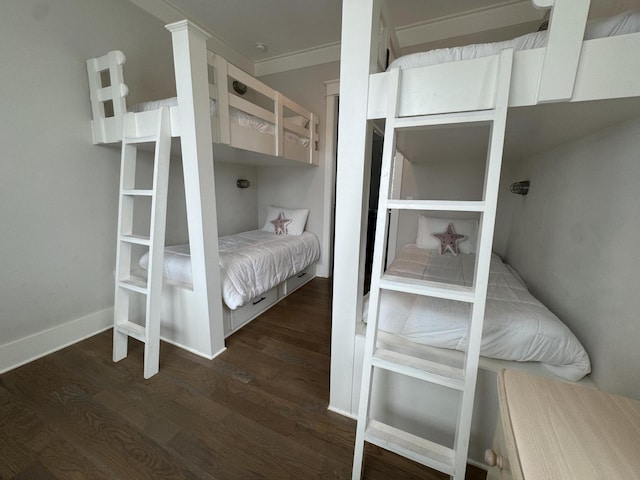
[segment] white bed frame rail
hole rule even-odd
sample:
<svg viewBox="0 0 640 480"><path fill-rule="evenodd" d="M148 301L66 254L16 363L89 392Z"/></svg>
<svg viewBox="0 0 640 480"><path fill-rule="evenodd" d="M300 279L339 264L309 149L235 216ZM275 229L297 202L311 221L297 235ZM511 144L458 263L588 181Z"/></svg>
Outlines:
<svg viewBox="0 0 640 480"><path fill-rule="evenodd" d="M209 97L216 100L216 112L211 122L212 136L213 141L234 147L266 154L312 165L319 165L319 118L313 113L212 52L207 50L207 65L213 68L213 74L209 76ZM91 123L94 144L105 144L121 142L124 116L127 112L126 98L130 90L124 82L123 67L127 57L120 51L112 51L106 55L88 60L87 65L93 119ZM237 125L230 118L231 107L274 125L274 134L270 135ZM179 97L177 106L170 107L171 131L173 137L181 136L179 108L181 101ZM290 132L308 140L308 144L304 146L285 141L285 132ZM246 86L249 93L246 98L236 95L232 88L233 81L237 81ZM142 112L135 115L136 129L145 130L146 117ZM261 100L255 103L249 100L252 96ZM183 73L176 71L176 75Z"/></svg>
<svg viewBox="0 0 640 480"><path fill-rule="evenodd" d="M515 52L509 107L531 106L551 102L574 102L640 96L640 91L640 56L632 54L640 44L640 33L631 34L583 41L584 32L590 0L560 0L552 1L534 0L535 6L552 8L547 47ZM403 72L400 90L399 116L408 116L467 111L489 108L494 104L493 91L486 86L493 85L498 57L491 56L474 59L407 69ZM384 118L387 99L389 72L370 74L367 119Z"/></svg>

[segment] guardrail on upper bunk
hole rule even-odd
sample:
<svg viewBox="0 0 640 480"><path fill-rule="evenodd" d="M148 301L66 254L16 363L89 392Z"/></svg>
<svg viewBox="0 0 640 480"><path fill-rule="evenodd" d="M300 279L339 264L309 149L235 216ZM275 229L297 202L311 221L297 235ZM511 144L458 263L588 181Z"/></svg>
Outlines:
<svg viewBox="0 0 640 480"><path fill-rule="evenodd" d="M209 74L210 83L209 88L210 97L216 101L216 112L219 122L211 122L214 141L250 150L267 152L275 156L298 160L306 157L306 163L318 165L319 120L316 115L209 50L208 55L208 65L213 68L213 74ZM238 124L251 124L261 134L257 136L247 134L246 129L240 130L234 126ZM268 132L274 134L267 140L263 134ZM234 113L248 114L231 119Z"/></svg>
<svg viewBox="0 0 640 480"><path fill-rule="evenodd" d="M214 53L207 50L207 62L210 69L208 73L212 138L214 142L226 144L233 147L284 158L309 165L318 165L319 155L319 119L315 114L271 88ZM122 139L124 120L127 110L126 98L128 89L124 82L123 71L125 56L121 51L112 51L106 55L88 60L87 64L92 112L92 134L94 144L117 143ZM178 111L179 99L172 98L135 106L135 120L133 124L136 130L145 128L148 115L145 110L156 109L163 105L170 107L172 136L181 136L181 123Z"/></svg>
<svg viewBox="0 0 640 480"><path fill-rule="evenodd" d="M128 94L128 88L124 82L122 67L126 60L125 55L120 51L111 51L107 55L87 60L87 68L90 92L90 98L93 117L91 124L93 140L93 144L106 143L112 143L120 141L122 136L124 116L127 112L125 99Z"/></svg>

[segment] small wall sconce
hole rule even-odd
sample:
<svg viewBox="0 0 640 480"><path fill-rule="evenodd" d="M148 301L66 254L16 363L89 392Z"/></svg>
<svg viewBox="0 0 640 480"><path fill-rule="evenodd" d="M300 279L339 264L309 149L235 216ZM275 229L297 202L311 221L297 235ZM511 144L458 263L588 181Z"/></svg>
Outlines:
<svg viewBox="0 0 640 480"><path fill-rule="evenodd" d="M523 181L519 182L516 182L510 185L510 191L515 194L522 195L527 195L529 191L530 183L529 181Z"/></svg>
<svg viewBox="0 0 640 480"><path fill-rule="evenodd" d="M237 187L241 189L249 188L250 184L250 181L246 179L238 179L236 183Z"/></svg>

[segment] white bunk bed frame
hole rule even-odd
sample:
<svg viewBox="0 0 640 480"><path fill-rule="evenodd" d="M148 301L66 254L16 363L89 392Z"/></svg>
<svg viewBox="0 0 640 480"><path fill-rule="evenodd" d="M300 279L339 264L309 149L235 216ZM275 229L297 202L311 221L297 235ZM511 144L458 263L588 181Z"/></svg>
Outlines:
<svg viewBox="0 0 640 480"><path fill-rule="evenodd" d="M336 198L334 290L333 305L330 410L352 417L357 415L364 350L364 327L362 321L362 300L366 222L365 217L368 187L367 163L373 120L386 117L392 72L380 72L382 53L389 49L392 55L398 50L385 20L387 7L384 0L344 1L341 59L339 142ZM509 107L530 106L550 102L575 102L640 96L640 57L626 54L640 49L640 33L582 41L589 7L589 0L531 0L537 8L552 8L547 47L514 52ZM493 108L495 76L498 70L498 55L482 58L402 70L398 111L399 117L479 110ZM441 442L450 441L456 420L436 419L438 424L428 423L423 414L428 411L447 412L455 401L445 392L430 390L426 394L417 383L387 375L377 375L379 385L372 397L372 411L394 423L417 430L416 434ZM541 375L550 375L535 364L510 362L481 358L468 461L483 467L483 452L490 446L497 416L496 371L506 367L526 369ZM421 346L381 332L379 341L435 361L443 357L460 359L460 353ZM389 399L385 392L396 392L396 397Z"/></svg>
<svg viewBox="0 0 640 480"><path fill-rule="evenodd" d="M221 295L214 169L213 142L271 156L264 165L318 165L319 120L316 115L208 50L206 44L209 34L189 21L185 20L165 26L172 34L173 52L177 97L177 106L170 107L171 137L180 137L193 282L190 286L168 281L163 282L161 338L210 360L225 350L224 338L315 276L315 264L275 287L248 306L231 311L223 304ZM155 112L127 113L126 97L128 93L123 74L124 53L113 51L104 56L87 61L93 119L91 123L94 144L120 143L124 137L154 136L157 126ZM269 135L239 126L230 121L230 107L274 124L274 135ZM236 95L229 88L234 80L273 103L273 110L269 110ZM305 147L285 141L286 130L309 140ZM213 120L210 111L210 97L216 100L216 114ZM294 116L305 119L302 125L292 120ZM214 72L212 85L209 78L210 66ZM106 102L112 106L105 110Z"/></svg>

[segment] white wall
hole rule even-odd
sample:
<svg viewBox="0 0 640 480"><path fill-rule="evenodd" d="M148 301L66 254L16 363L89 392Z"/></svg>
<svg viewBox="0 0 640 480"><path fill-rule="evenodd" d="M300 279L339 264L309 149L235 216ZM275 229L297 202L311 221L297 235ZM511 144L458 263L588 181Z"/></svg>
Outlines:
<svg viewBox="0 0 640 480"><path fill-rule="evenodd" d="M478 200L482 198L485 165L485 158L458 159L450 162L444 161L415 162L406 164L403 170L403 179L401 191L402 198L412 197L416 199L461 200ZM417 234L418 212L404 211L400 213L398 228L398 247L408 243L415 243ZM473 214L463 214L447 213L441 215L468 217ZM430 214L436 216L439 214Z"/></svg>
<svg viewBox="0 0 640 480"><path fill-rule="evenodd" d="M637 189L640 184L640 119L606 130L528 159L507 174L506 183L529 179L532 187L526 197L502 196L502 204L508 202L512 211L512 220L505 257L526 280L533 293L566 323L581 341L590 355L593 365L593 379L600 389L640 398L640 349L638 343L640 299L637 280L640 269L640 256L636 247L640 232L640 199Z"/></svg>
<svg viewBox="0 0 640 480"><path fill-rule="evenodd" d="M258 176L256 167L243 165L236 165L228 163L215 162L215 175L216 201L218 209L218 230L220 236L251 230L258 228L258 193L259 185L257 181ZM238 188L236 184L239 178L250 180L250 187L245 189Z"/></svg>
<svg viewBox="0 0 640 480"><path fill-rule="evenodd" d="M91 141L89 97L85 61L113 49L123 49L128 59L125 71L133 102L172 94L174 90L170 35L159 22L125 0L57 0L53 2L22 0L2 2L0 18L0 56L3 65L0 71L0 143L2 150L0 162L0 223L2 227L2 246L0 255L0 371L9 367L11 362L22 362L25 355L37 355L89 333L111 321L108 313L113 303L113 281L119 174L119 149L94 146ZM41 352L29 350L29 340L43 333L39 347ZM2 356L8 351L20 353L17 357Z"/></svg>
<svg viewBox="0 0 640 480"><path fill-rule="evenodd" d="M310 209L307 226L307 230L311 231L321 240L325 228L323 224L324 192L325 164L323 139L327 125L325 116L326 104L326 87L324 82L338 78L339 74L339 64L336 62L265 76L259 79L317 114L320 120L320 150L319 155L320 163L319 167L275 167L258 169L258 222L261 226L266 219L267 205L274 205ZM319 271L327 270L327 252L323 251L319 264Z"/></svg>

